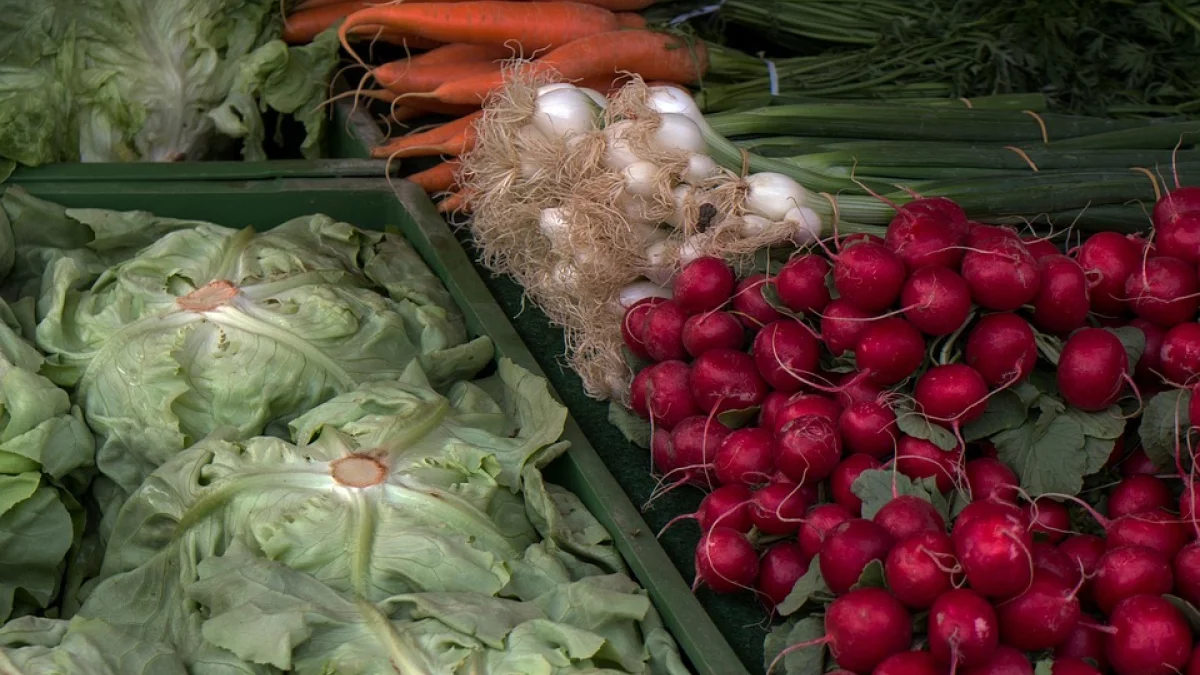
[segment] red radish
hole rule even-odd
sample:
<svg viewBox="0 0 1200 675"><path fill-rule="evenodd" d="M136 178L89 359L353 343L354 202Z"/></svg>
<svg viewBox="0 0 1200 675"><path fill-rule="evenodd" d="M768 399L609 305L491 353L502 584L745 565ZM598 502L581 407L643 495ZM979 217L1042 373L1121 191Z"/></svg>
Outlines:
<svg viewBox="0 0 1200 675"><path fill-rule="evenodd" d="M863 402L877 402L884 390L879 386L872 383L855 372L849 372L841 375L835 382L837 391L836 398L842 407L849 407L852 403Z"/></svg>
<svg viewBox="0 0 1200 675"><path fill-rule="evenodd" d="M889 407L877 401L855 402L844 409L838 421L838 427L847 450L880 459L894 451L898 432L896 428L896 413Z"/></svg>
<svg viewBox="0 0 1200 675"><path fill-rule="evenodd" d="M899 296L907 274L903 260L884 245L868 241L859 241L843 247L835 259L833 267L833 282L841 298L866 312L879 312L893 305Z"/></svg>
<svg viewBox="0 0 1200 675"><path fill-rule="evenodd" d="M1037 358L1037 350L1033 330L1027 321L1012 313L998 313L982 317L970 331L965 348L966 363L977 370L987 384L993 387L1009 386L1025 379L1032 371Z"/></svg>
<svg viewBox="0 0 1200 675"><path fill-rule="evenodd" d="M1055 659L1074 659L1079 660L1088 659L1094 662L1102 669L1107 669L1107 658L1104 652L1105 633L1085 621L1081 621L1069 634L1066 640L1059 644L1054 651Z"/></svg>
<svg viewBox="0 0 1200 675"><path fill-rule="evenodd" d="M767 393L767 386L756 369L753 357L743 352L727 349L714 349L701 354L692 364L688 382L692 397L703 412L714 413L751 408L760 405Z"/></svg>
<svg viewBox="0 0 1200 675"><path fill-rule="evenodd" d="M868 564L874 560L884 561L894 541L888 532L879 525L871 521L859 518L853 518L842 523L826 534L819 556L821 574L830 590L837 595L844 595L856 584Z"/></svg>
<svg viewBox="0 0 1200 675"><path fill-rule="evenodd" d="M1173 326L1165 332L1160 347L1159 357L1160 361L1160 373L1166 377L1168 381L1181 385L1190 385L1195 383L1196 377L1200 372L1200 323L1190 321Z"/></svg>
<svg viewBox="0 0 1200 675"><path fill-rule="evenodd" d="M774 430L775 426L774 422L778 413L788 401L790 395L782 392L770 391L764 399L761 405L758 421L759 427L769 430Z"/></svg>
<svg viewBox="0 0 1200 675"><path fill-rule="evenodd" d="M1135 368L1135 375L1139 381L1154 382L1160 379L1162 361L1161 356L1161 349L1166 332L1160 327L1144 319L1136 318L1129 322L1129 325L1139 329L1145 337L1145 348Z"/></svg>
<svg viewBox="0 0 1200 675"><path fill-rule="evenodd" d="M858 308L839 297L829 303L821 317L820 330L825 347L835 356L841 356L846 352L855 348L863 332L873 321L873 314Z"/></svg>
<svg viewBox="0 0 1200 675"><path fill-rule="evenodd" d="M963 254L962 246L968 231L967 218L961 207L945 197L919 198L900 207L887 228L884 243L903 261L909 272L936 265L957 270Z"/></svg>
<svg viewBox="0 0 1200 675"><path fill-rule="evenodd" d="M1172 675L1181 671L1191 656L1193 645L1191 629L1183 613L1165 599L1151 595L1138 595L1124 600L1115 607L1110 616L1111 633L1106 644L1106 653L1111 666L1118 675Z"/></svg>
<svg viewBox="0 0 1200 675"><path fill-rule="evenodd" d="M991 658L983 664L962 671L962 675L1034 675L1033 667L1023 653L1011 647L1000 645L995 650Z"/></svg>
<svg viewBox="0 0 1200 675"><path fill-rule="evenodd" d="M854 591L836 599L830 604L825 617L825 636L813 641L793 645L784 650L767 669L770 674L779 661L792 651L821 644L828 644L833 657L841 668L857 674L871 673L875 667L894 654L909 650L912 637L912 619L902 605L883 588L865 588Z"/></svg>
<svg viewBox="0 0 1200 675"><path fill-rule="evenodd" d="M974 247L983 242L996 238L1002 238L1017 241L1021 241L1019 234L1011 227L1000 225L987 225L982 223L971 221L966 241L967 247Z"/></svg>
<svg viewBox="0 0 1200 675"><path fill-rule="evenodd" d="M1041 271L1020 239L998 236L986 238L974 245L963 257L961 273L969 288L973 299L984 308L1000 311L1012 311L1033 301L1038 293L1041 282Z"/></svg>
<svg viewBox="0 0 1200 675"><path fill-rule="evenodd" d="M1158 473L1158 468L1149 458L1141 448L1137 448L1120 464L1121 474L1127 477L1132 475L1147 474L1153 475Z"/></svg>
<svg viewBox="0 0 1200 675"><path fill-rule="evenodd" d="M1044 572L1035 572L1029 587L1022 593L998 605L996 609L1003 642L1024 651L1037 651L1054 647L1066 640L1072 629L1080 622L1081 612L1079 601L1072 586L1058 577Z"/></svg>
<svg viewBox="0 0 1200 675"><path fill-rule="evenodd" d="M750 517L753 523L761 532L771 535L786 535L796 532L804 521L810 501L799 487L789 482L774 482L755 491L752 497L749 510Z"/></svg>
<svg viewBox="0 0 1200 675"><path fill-rule="evenodd" d="M915 610L928 609L936 599L953 588L953 571L958 564L950 537L942 532L924 531L899 540L888 553L884 566L888 587L895 596L908 607Z"/></svg>
<svg viewBox="0 0 1200 675"><path fill-rule="evenodd" d="M1127 598L1141 594L1162 594L1171 592L1174 582L1172 570L1167 558L1157 551L1139 546L1126 546L1111 549L1100 559L1096 566L1091 595L1097 607L1106 614L1110 614L1119 602Z"/></svg>
<svg viewBox="0 0 1200 675"><path fill-rule="evenodd" d="M889 317L872 322L860 335L854 350L857 369L872 383L882 386L897 384L914 373L925 358L925 340L915 326L900 317Z"/></svg>
<svg viewBox="0 0 1200 675"><path fill-rule="evenodd" d="M737 284L732 300L733 311L748 329L756 330L769 323L780 319L784 316L771 305L763 294L766 286L774 286L774 280L769 278L764 274L756 274L745 278Z"/></svg>
<svg viewBox="0 0 1200 675"><path fill-rule="evenodd" d="M863 454L852 454L843 459L834 470L829 481L830 489L834 502L842 506L856 516L861 516L862 501L852 490L853 484L864 471L876 469L880 469L882 465L876 458Z"/></svg>
<svg viewBox="0 0 1200 675"><path fill-rule="evenodd" d="M1163 509L1152 511L1130 514L1102 524L1106 526L1107 544L1110 549L1122 546L1144 546L1158 551L1169 560L1187 543L1187 532L1177 516Z"/></svg>
<svg viewBox="0 0 1200 675"><path fill-rule="evenodd" d="M1173 562L1173 568L1176 593L1194 605L1200 604L1200 543L1192 542L1183 548L1176 556Z"/></svg>
<svg viewBox="0 0 1200 675"><path fill-rule="evenodd" d="M935 476L938 489L944 493L948 492L961 481L963 449L961 445L950 451L944 451L930 441L909 436L901 435L897 445L895 464L898 471L912 479L918 479Z"/></svg>
<svg viewBox="0 0 1200 675"><path fill-rule="evenodd" d="M1019 485L1019 481L1015 473L1005 463L998 459L985 457L967 462L965 466L965 474L970 490L970 496L972 500L997 500L1010 501L1015 498Z"/></svg>
<svg viewBox="0 0 1200 675"><path fill-rule="evenodd" d="M688 317L682 328L681 339L684 349L694 358L712 349L724 349L741 350L745 342L745 331L740 321L730 313L717 311L698 314Z"/></svg>
<svg viewBox="0 0 1200 675"><path fill-rule="evenodd" d="M964 507L953 521L952 532L956 539L963 529L975 520L985 517L995 516L1015 519L1027 529L1028 525L1024 512L1012 503L994 500L990 501L980 501L976 500Z"/></svg>
<svg viewBox="0 0 1200 675"><path fill-rule="evenodd" d="M1091 310L1101 314L1115 317L1124 314L1128 308L1126 289L1126 282L1141 264L1141 248L1130 238L1115 232L1098 232L1088 237L1079 248L1077 260L1091 283Z"/></svg>
<svg viewBox="0 0 1200 675"><path fill-rule="evenodd" d="M710 530L702 536L697 546L695 561L697 586L702 583L717 593L730 593L752 587L758 575L759 560L752 544L743 534L730 528L717 527Z"/></svg>
<svg viewBox="0 0 1200 675"><path fill-rule="evenodd" d="M999 645L999 633L998 618L990 603L975 591L966 589L953 589L939 596L931 606L929 618L929 647L931 652L940 663L968 668L987 663Z"/></svg>
<svg viewBox="0 0 1200 675"><path fill-rule="evenodd" d="M944 675L944 669L929 652L921 651L910 651L893 655L881 663L872 671L871 675Z"/></svg>
<svg viewBox="0 0 1200 675"><path fill-rule="evenodd" d="M675 482L708 486L712 484L711 464L717 452L730 430L713 417L698 415L684 419L672 429L666 456L654 456L656 469Z"/></svg>
<svg viewBox="0 0 1200 675"><path fill-rule="evenodd" d="M1082 660L1069 658L1065 659L1060 659L1056 658L1051 667L1051 675L1102 675L1101 672Z"/></svg>
<svg viewBox="0 0 1200 675"><path fill-rule="evenodd" d="M770 430L777 436L789 422L804 416L815 415L822 416L835 423L841 416L842 408L837 402L830 398L821 395L800 393L793 395L774 417L773 424Z"/></svg>
<svg viewBox="0 0 1200 675"><path fill-rule="evenodd" d="M1182 215L1200 211L1200 187L1188 186L1181 187L1177 185L1176 189L1169 192L1157 201L1152 212L1152 220L1156 229L1170 225Z"/></svg>
<svg viewBox="0 0 1200 675"><path fill-rule="evenodd" d="M1182 492L1179 499L1180 517L1186 527L1194 534L1200 535L1197 510L1197 498L1200 497L1197 493L1197 483L1190 477L1183 479ZM1192 396L1193 402L1200 398L1200 393L1193 391ZM1200 419L1199 415L1194 419Z"/></svg>
<svg viewBox="0 0 1200 675"><path fill-rule="evenodd" d="M757 427L746 427L732 431L726 436L718 450L713 463L713 471L718 481L724 485L739 485L754 487L767 483L775 470L773 459L773 438L770 432L765 429Z"/></svg>
<svg viewBox="0 0 1200 675"><path fill-rule="evenodd" d="M1049 499L1038 499L1033 503L1025 504L1022 509L1031 525L1031 529L1037 538L1043 539L1052 543L1058 543L1071 533L1071 520L1067 507L1060 502Z"/></svg>
<svg viewBox="0 0 1200 675"><path fill-rule="evenodd" d="M1082 579L1082 571L1066 554L1059 550L1052 544L1042 541L1035 541L1032 548L1035 576L1039 571L1057 576L1072 587L1079 583Z"/></svg>
<svg viewBox="0 0 1200 675"><path fill-rule="evenodd" d="M669 300L655 305L647 312L640 338L647 354L655 361L683 360L687 355L682 339L683 328L688 316L680 306Z"/></svg>
<svg viewBox="0 0 1200 675"><path fill-rule="evenodd" d="M901 294L901 303L904 308L904 316L923 333L933 336L949 335L964 324L972 308L970 291L965 281L954 271L945 267L936 266L917 269L906 281Z"/></svg>
<svg viewBox="0 0 1200 675"><path fill-rule="evenodd" d="M831 301L831 294L826 283L826 278L831 268L828 261L819 255L806 254L793 257L781 268L775 279L776 287L780 301L793 312L808 314L822 312Z"/></svg>
<svg viewBox="0 0 1200 675"><path fill-rule="evenodd" d="M749 533L753 526L751 521L749 508L752 495L749 489L741 485L726 485L717 488L704 497L695 513L677 516L668 522L659 532L659 536L677 522L690 519L697 521L703 533L715 527L726 527L742 533Z"/></svg>
<svg viewBox="0 0 1200 675"><path fill-rule="evenodd" d="M838 241L839 248L843 249L848 247L852 244L869 242L877 244L884 244L884 239L874 234L859 232L842 236Z"/></svg>
<svg viewBox="0 0 1200 675"><path fill-rule="evenodd" d="M1155 227L1155 242L1161 255L1177 258L1193 264L1200 263L1200 208L1196 206L1198 189L1193 187L1179 188L1163 197L1156 205L1153 214L1153 220Z"/></svg>
<svg viewBox="0 0 1200 675"><path fill-rule="evenodd" d="M1058 551L1064 554L1070 562L1073 571L1077 571L1089 580L1085 585L1085 593L1089 598L1092 593L1092 580L1100 561L1106 553L1107 547L1106 543L1102 538L1092 535L1071 535L1057 546Z"/></svg>
<svg viewBox="0 0 1200 675"><path fill-rule="evenodd" d="M897 541L925 532L944 533L946 528L945 520L930 502L912 495L901 495L894 498L885 504L877 511L872 520L884 528Z"/></svg>
<svg viewBox="0 0 1200 675"><path fill-rule="evenodd" d="M921 413L931 422L957 430L982 416L985 410L988 388L982 376L970 366L959 364L947 364L932 367L918 378L914 391L914 398Z"/></svg>
<svg viewBox="0 0 1200 675"><path fill-rule="evenodd" d="M801 526L798 535L798 542L803 553L810 559L819 554L825 538L828 533L842 523L852 519L853 515L837 504L828 503L818 505L809 510L804 522Z"/></svg>
<svg viewBox="0 0 1200 675"><path fill-rule="evenodd" d="M1085 324L1090 310L1089 283L1082 268L1075 260L1063 255L1051 255L1038 260L1042 279L1041 287L1033 302L1034 310L1031 321L1042 330L1056 334L1065 334Z"/></svg>
<svg viewBox="0 0 1200 675"><path fill-rule="evenodd" d="M1130 306L1136 315L1165 329L1195 318L1200 304L1199 290L1196 271L1190 264L1179 259L1160 256L1150 258L1140 265L1126 281L1125 294Z"/></svg>
<svg viewBox="0 0 1200 675"><path fill-rule="evenodd" d="M624 314L621 326L622 339L627 348L637 357L649 360L650 356L646 351L642 336L647 315L654 306L665 301L662 297L648 297L640 300L629 307Z"/></svg>
<svg viewBox="0 0 1200 675"><path fill-rule="evenodd" d="M1026 237L1021 240L1026 246L1032 257L1039 262L1044 258L1057 255L1061 255L1059 248L1052 242L1047 239L1041 238L1032 238Z"/></svg>
<svg viewBox="0 0 1200 675"><path fill-rule="evenodd" d="M733 270L721 259L713 257L700 257L684 266L674 281L672 300L689 315L718 309L729 301L735 287L736 280Z"/></svg>
<svg viewBox="0 0 1200 675"><path fill-rule="evenodd" d="M1168 508L1174 503L1174 498L1166 483L1154 476L1145 474L1127 477L1110 491L1107 504L1108 517L1113 519L1132 514Z"/></svg>
<svg viewBox="0 0 1200 675"><path fill-rule="evenodd" d="M801 485L816 483L830 476L842 457L841 438L833 421L823 415L807 415L787 422L776 438L774 453L774 465L792 480Z"/></svg>
<svg viewBox="0 0 1200 675"><path fill-rule="evenodd" d="M631 386L631 407L639 416L649 419L656 425L669 431L681 421L700 412L693 399L689 382L691 371L687 365L681 361L667 361L643 369L635 377Z"/></svg>
<svg viewBox="0 0 1200 675"><path fill-rule="evenodd" d="M783 540L774 544L766 550L759 562L759 570L756 588L770 609L783 602L790 593L798 580L806 573L809 566L810 559L804 556L797 543Z"/></svg>
<svg viewBox="0 0 1200 675"><path fill-rule="evenodd" d="M758 371L766 382L776 390L786 392L796 391L810 378L819 366L820 354L820 343L810 330L795 319L786 318L768 324L759 331L754 340L752 351Z"/></svg>
<svg viewBox="0 0 1200 675"><path fill-rule="evenodd" d="M1008 515L993 514L977 517L961 528L956 527L953 536L956 553L962 565L968 581L974 590L989 597L1010 597L1021 592L1029 585L1033 571L1031 547L1032 541L1025 524L1019 518Z"/></svg>
<svg viewBox="0 0 1200 675"><path fill-rule="evenodd" d="M1058 365L1057 382L1060 392L1068 404L1086 411L1101 411L1116 403L1120 398L1125 382L1129 379L1127 354L1119 339L1111 331L1095 328L1083 328L1071 335L1063 347Z"/></svg>

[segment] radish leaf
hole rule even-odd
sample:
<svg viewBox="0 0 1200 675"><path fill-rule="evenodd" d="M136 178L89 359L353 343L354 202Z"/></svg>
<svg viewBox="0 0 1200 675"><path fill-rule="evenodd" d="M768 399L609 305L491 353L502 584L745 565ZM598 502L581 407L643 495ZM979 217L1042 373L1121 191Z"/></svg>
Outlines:
<svg viewBox="0 0 1200 675"><path fill-rule="evenodd" d="M1158 467L1166 467L1174 461L1176 449L1185 440L1184 436L1191 425L1189 414L1190 392L1186 390L1174 390L1158 394L1151 398L1147 404L1139 428L1139 434L1143 448L1150 460Z"/></svg>
<svg viewBox="0 0 1200 675"><path fill-rule="evenodd" d="M897 427L906 435L929 441L944 451L953 451L958 445L958 441L950 430L932 423L923 415L904 405L895 406L897 418Z"/></svg>
<svg viewBox="0 0 1200 675"><path fill-rule="evenodd" d="M652 427L649 421L642 418L633 413L615 400L609 403L608 421L616 427L628 441L642 448L650 448Z"/></svg>
<svg viewBox="0 0 1200 675"><path fill-rule="evenodd" d="M825 635L824 620L820 617L808 617L800 620L793 619L774 628L764 641L764 669L769 669L774 665L773 674L788 675L821 675L824 671L824 660L825 644L819 644L791 652L784 656L780 664L774 664L774 660L782 651L791 646L819 639Z"/></svg>
<svg viewBox="0 0 1200 675"><path fill-rule="evenodd" d="M831 593L820 571L819 556L813 556L807 571L794 585L792 590L785 599L777 608L780 614L785 616L795 613L811 600L815 599L820 600L831 597Z"/></svg>
<svg viewBox="0 0 1200 675"><path fill-rule="evenodd" d="M885 588L884 568L881 560L876 559L869 562L864 569L857 582L852 586L852 590L863 588Z"/></svg>

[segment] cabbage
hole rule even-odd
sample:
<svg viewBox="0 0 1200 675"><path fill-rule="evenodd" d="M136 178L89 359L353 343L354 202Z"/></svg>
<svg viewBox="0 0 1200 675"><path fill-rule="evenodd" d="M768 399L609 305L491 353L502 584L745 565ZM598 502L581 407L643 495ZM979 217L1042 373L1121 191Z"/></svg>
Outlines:
<svg viewBox="0 0 1200 675"><path fill-rule="evenodd" d="M0 633L15 672L26 674L151 675L274 673L361 675L526 675L578 673L686 673L677 651L642 590L627 576L605 530L571 493L543 481L540 468L562 453L566 410L551 398L545 381L502 359L494 376L474 383L460 382L438 394L415 362L393 382L370 382L332 399L290 422L291 443L271 436L237 440L223 430L174 456L152 473L121 510L99 581L71 621L28 617L11 622Z"/></svg>

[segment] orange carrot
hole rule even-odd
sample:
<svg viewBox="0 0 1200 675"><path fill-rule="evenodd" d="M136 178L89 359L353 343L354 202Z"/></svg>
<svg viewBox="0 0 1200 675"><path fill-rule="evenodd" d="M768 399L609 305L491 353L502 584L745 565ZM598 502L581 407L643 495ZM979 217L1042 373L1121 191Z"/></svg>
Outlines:
<svg viewBox="0 0 1200 675"><path fill-rule="evenodd" d="M415 183L427 193L441 192L457 188L458 183L456 175L461 165L460 160L449 160L426 170L407 176L407 180Z"/></svg>
<svg viewBox="0 0 1200 675"><path fill-rule="evenodd" d="M613 13L601 8L570 2L521 3L492 0L478 0L455 3L406 4L368 7L349 15L339 28L339 36L344 47L351 52L347 35L372 32L380 27L438 41L504 46L508 44L518 45L526 53L561 46L586 35L615 30L619 27Z"/></svg>
<svg viewBox="0 0 1200 675"><path fill-rule="evenodd" d="M338 2L323 4L292 13L286 17L282 34L283 39L290 44L299 44L311 42L316 36L343 18L370 5L367 0L339 0Z"/></svg>
<svg viewBox="0 0 1200 675"><path fill-rule="evenodd" d="M639 14L628 12L620 12L615 14L620 27L628 29L641 29L646 27L647 23L646 18Z"/></svg>
<svg viewBox="0 0 1200 675"><path fill-rule="evenodd" d="M474 76L501 72L500 62L480 61L422 66L414 66L405 61L394 61L372 69L372 75L378 83L389 90L400 94L431 91L445 83Z"/></svg>
<svg viewBox="0 0 1200 675"><path fill-rule="evenodd" d="M461 152L450 152L441 148L462 147L467 141L467 135L472 146L474 141L474 122L482 116L482 111L476 111L468 115L446 123L432 129L394 139L372 150L372 157L389 157L398 152L408 152L419 148L424 154L410 154L394 155L400 157L445 154L461 154Z"/></svg>
<svg viewBox="0 0 1200 675"><path fill-rule="evenodd" d="M513 50L504 46L452 43L442 45L429 51L414 55L404 60L412 66L438 65L479 61L492 61L513 56Z"/></svg>
<svg viewBox="0 0 1200 675"><path fill-rule="evenodd" d="M423 115L437 114L461 117L479 111L479 106L445 104L432 99L413 99L402 105L392 105L393 114L395 121L402 121ZM393 103L403 96L386 89L359 89L343 93L339 98L348 98L354 96L373 99L386 103Z"/></svg>
<svg viewBox="0 0 1200 675"><path fill-rule="evenodd" d="M707 68L707 53L702 41L690 45L671 35L645 30L625 30L598 34L582 38L550 52L530 65L532 74L557 73L565 80L578 80L628 71L637 73L647 80L663 80L680 84L696 83ZM444 103L467 104L477 103L504 84L503 74L486 74L445 83L427 94L410 94L415 98L433 98Z"/></svg>
<svg viewBox="0 0 1200 675"><path fill-rule="evenodd" d="M574 0L582 3L604 8L614 12L618 12L639 11L645 9L656 2L658 0ZM532 0L535 2L545 2L554 0Z"/></svg>
<svg viewBox="0 0 1200 675"><path fill-rule="evenodd" d="M429 144L419 144L412 142L401 144L393 142L371 149L371 158L404 158L437 156L441 155L460 156L474 149L477 137L474 125L468 127L461 132L443 140ZM407 140L413 136L418 136L422 134L414 134L397 140Z"/></svg>
<svg viewBox="0 0 1200 675"><path fill-rule="evenodd" d="M437 209L439 213L462 212L469 212L469 208L468 201L470 197L466 190L461 190L447 196L439 202Z"/></svg>

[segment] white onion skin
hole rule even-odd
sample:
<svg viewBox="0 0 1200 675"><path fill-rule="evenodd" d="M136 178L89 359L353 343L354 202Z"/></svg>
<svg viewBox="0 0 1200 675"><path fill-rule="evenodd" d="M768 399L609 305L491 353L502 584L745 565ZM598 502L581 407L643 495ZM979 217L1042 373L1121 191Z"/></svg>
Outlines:
<svg viewBox="0 0 1200 675"><path fill-rule="evenodd" d="M789 210L804 206L807 191L795 181L786 175L770 172L762 172L749 175L744 179L747 186L746 210L775 222L783 220Z"/></svg>

